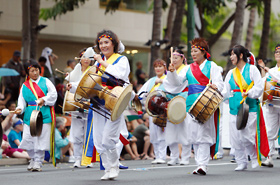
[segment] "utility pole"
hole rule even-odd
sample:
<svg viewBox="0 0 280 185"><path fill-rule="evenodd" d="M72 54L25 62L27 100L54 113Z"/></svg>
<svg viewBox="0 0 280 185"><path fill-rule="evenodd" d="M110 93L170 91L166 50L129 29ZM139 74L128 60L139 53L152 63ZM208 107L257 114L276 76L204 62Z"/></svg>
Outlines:
<svg viewBox="0 0 280 185"><path fill-rule="evenodd" d="M188 4L188 9L187 26L187 31L188 41L187 46L188 44L187 57L187 62L189 63L193 63L193 61L191 55L191 45L190 41L194 39L195 20L194 17L194 0L187 0Z"/></svg>

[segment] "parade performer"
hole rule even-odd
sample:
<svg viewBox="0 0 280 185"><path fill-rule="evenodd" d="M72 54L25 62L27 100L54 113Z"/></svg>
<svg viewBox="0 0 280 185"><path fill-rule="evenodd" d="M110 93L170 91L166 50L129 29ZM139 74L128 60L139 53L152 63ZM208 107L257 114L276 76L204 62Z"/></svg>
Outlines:
<svg viewBox="0 0 280 185"><path fill-rule="evenodd" d="M171 152L171 159L167 164L170 166L180 163L180 165L185 165L189 164L189 159L191 155L191 151L190 134L186 134L188 133L188 129L187 116L182 123L176 124L171 123L169 120L167 122L165 140L166 139L167 146L168 145ZM171 57L174 57L173 58L172 62L175 68L178 75L185 75L187 67L186 63L186 59L183 52L179 49L175 48L174 52L172 52ZM188 91L187 82L186 80L182 85L178 86L173 86L172 84L168 84L169 80L162 84L164 84L164 88L167 92L172 94L168 94L169 97L172 98L178 95L183 97L186 99L188 95ZM179 162L179 144L182 144L182 148L181 159ZM161 79L156 82L161 82Z"/></svg>
<svg viewBox="0 0 280 185"><path fill-rule="evenodd" d="M153 144L155 156L155 160L150 163L155 164L162 164L166 163L166 150L167 148L165 140L165 128L157 125L153 123L153 118L154 117L150 116L149 117L150 142ZM158 90L162 90L164 91L163 87L161 83L155 83L157 79L163 79L166 77L165 73L167 68L166 67L166 63L164 60L160 59L156 59L153 63L154 70L156 74L156 76L148 80L141 88L137 93L138 95L142 93L143 92L152 92Z"/></svg>
<svg viewBox="0 0 280 185"><path fill-rule="evenodd" d="M280 125L279 119L280 117L280 105L279 101L275 100L272 100L268 102L270 103L266 103L266 123L267 135L269 143L270 152L269 153L266 161L262 162L262 166L273 167L273 159L272 159L275 148L275 144L274 143L277 138L278 138ZM280 84L280 44L277 44L275 48L274 55L277 62L276 66L270 69L269 68L265 66L264 62L261 60L258 61L258 64L263 67L260 69L266 73L265 77L267 81L273 83L274 85L275 86L279 88Z"/></svg>
<svg viewBox="0 0 280 185"><path fill-rule="evenodd" d="M56 101L57 97L57 93L55 87L50 80L44 77L40 77L40 65L35 61L31 61L28 68L26 70L28 77L24 83L21 88L20 93L18 100L18 106L15 112L17 114L22 114L24 111L24 116L23 123L24 121L23 135L21 143L19 148L23 149L27 151L31 159L27 169L30 171L41 171L42 161L44 158L45 151L51 151L51 156L53 159L53 164L55 165L54 145L55 117L54 111L53 107ZM36 137L32 137L30 133L30 119L32 111L36 109L39 105L43 116L43 123L42 132L40 136Z"/></svg>
<svg viewBox="0 0 280 185"><path fill-rule="evenodd" d="M224 95L224 99L229 99L230 115L230 139L231 145L235 150L235 158L238 165L235 171L241 171L247 169L247 155L250 155L251 160L252 168L255 168L261 163L257 160L260 160L260 151L265 157L268 153L268 145L264 122L262 115L262 111L258 99L262 94L263 88L260 72L258 70L256 66L246 63L247 59L250 55L249 51L241 45L236 45L229 51L231 63L237 67L229 71L225 79L225 88L222 94ZM236 122L239 108L244 105L242 103L245 99L245 103L249 105L249 111L248 120L245 128L240 130L237 129Z"/></svg>
<svg viewBox="0 0 280 185"><path fill-rule="evenodd" d="M81 167L81 162L83 150L84 138L87 126L87 118L88 114L86 110L82 109L77 109L77 111L76 112L72 114L72 119L70 133L70 141L73 143L75 163L74 162L73 167L77 168ZM72 72L65 78L68 82L67 87L66 85L66 90L69 90L71 94L72 93L75 94L78 84L80 81L82 76L90 67L91 61L90 57L93 57L94 52L91 46L85 50L82 50L79 55L81 59L80 58L80 63L77 64ZM90 162L87 166L87 167L91 167L91 163Z"/></svg>
<svg viewBox="0 0 280 185"><path fill-rule="evenodd" d="M105 169L105 174L101 178L101 180L111 180L117 177L119 173L119 155L117 151L116 144L118 143L120 136L121 124L125 124L124 117L122 113L114 122L110 119L104 117L93 111L93 135L94 145L97 151L101 157L102 163ZM97 61L96 65L102 70L106 72L114 77L123 81L129 83L129 78L128 78L130 71L129 61L128 61L127 57L118 54L119 40L116 34L109 30L103 30L97 34L96 44L98 49L103 55L95 54L93 58Z"/></svg>
<svg viewBox="0 0 280 185"><path fill-rule="evenodd" d="M217 64L212 61L208 60L210 54L208 53L209 49L206 41L202 38L196 38L191 42L192 46L191 53L194 63L187 66L185 74L181 74L177 75L174 64L170 64L169 69L166 80L169 85L178 86L182 85L186 80L188 84L188 96L186 100L186 109L188 112L190 108L207 85L211 82L212 88L218 89L220 92L223 88L223 82L221 74L216 71L219 71ZM195 155L195 160L198 166L193 172L193 174L199 174L206 175L207 170L207 166L210 158L210 146L214 145L216 141L216 134L214 120L214 115L211 116L210 119L203 124L198 123L194 118L187 114L188 127L188 131L190 142L193 146Z"/></svg>

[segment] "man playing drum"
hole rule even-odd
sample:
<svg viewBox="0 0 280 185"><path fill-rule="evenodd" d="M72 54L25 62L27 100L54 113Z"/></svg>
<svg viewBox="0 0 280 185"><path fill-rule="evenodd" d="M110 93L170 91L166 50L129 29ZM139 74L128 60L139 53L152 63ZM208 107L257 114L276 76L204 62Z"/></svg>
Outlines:
<svg viewBox="0 0 280 185"><path fill-rule="evenodd" d="M153 145L156 160L152 161L152 164L162 164L166 163L166 148L167 148L165 140L165 126L167 125L159 125L158 123L153 122L153 117L149 116L149 117L150 140ZM158 90L164 90L162 85L161 83L155 84L156 80L159 79L163 79L167 76L165 75L166 67L166 63L164 60L160 59L156 59L153 64L154 69L156 74L156 76L148 80L141 88L138 92L137 94L139 95L143 92L152 92ZM165 122L165 124L166 124L166 118L162 118L162 119L159 118L154 120L155 122L159 121L160 123Z"/></svg>
<svg viewBox="0 0 280 185"><path fill-rule="evenodd" d="M246 62L250 54L247 49L240 45L236 45L229 51L231 63L237 67L229 71L225 79L225 88L222 94L224 95L224 99L229 99L230 115L230 137L231 145L235 150L235 158L238 165L235 171L242 171L246 169L248 164L247 155L250 155L251 160L252 168L256 168L258 165L259 152L258 154L257 151L259 144L255 142L257 137L259 141L266 141L259 138L259 134L256 135L256 128L260 128L262 131L262 128L258 126L257 118L261 113L258 99L261 95L263 89L262 84L261 75L256 66L250 64ZM237 119L244 117L243 115L238 115L238 111L243 106L242 102L243 102L249 105L249 109L248 120L245 128L237 128Z"/></svg>
<svg viewBox="0 0 280 185"><path fill-rule="evenodd" d="M191 42L192 44L191 54L194 62L193 64L187 66L185 74L181 74L177 75L174 64L170 64L169 68L170 72L167 73L167 79L169 83L174 85L179 86L186 81L188 81L188 96L186 100L187 112L205 88L206 88L206 85L212 82L211 86L216 89L220 91L223 89L223 82L221 74L216 72L219 70L217 65L213 62L208 60L209 55L208 51L209 51L207 43L203 38L196 38ZM206 175L207 170L207 166L210 158L210 148L216 141L216 135L214 121L214 116L211 116L211 118L203 124L199 124L195 119L188 114L187 116L189 127L189 131L185 134L189 134L190 142L193 145L195 154L195 159L198 166L193 172L193 174L199 174Z"/></svg>
<svg viewBox="0 0 280 185"><path fill-rule="evenodd" d="M52 82L48 79L40 76L40 65L35 61L31 61L28 68L26 70L28 77L24 83L21 88L20 93L18 100L18 106L15 111L16 114L21 114L25 112L23 122L24 122L23 135L21 143L19 147L26 150L31 159L27 169L29 171L41 171L42 165L42 161L44 158L45 151L51 150L51 154L54 159L54 145L50 145L51 138L54 139L54 124L55 115L53 107L56 101L57 97L57 93L55 88ZM43 124L42 131L40 136L32 137L30 133L30 122L33 109L34 110L39 110L39 105L42 113L43 119ZM51 133L53 130L53 137L51 137ZM55 166L55 158L53 162Z"/></svg>
<svg viewBox="0 0 280 185"><path fill-rule="evenodd" d="M168 119L166 129L166 134L165 136L167 145L168 145L171 152L171 159L167 164L170 166L180 163L180 165L188 165L189 163L189 159L191 155L191 151L190 134L186 134L188 130L187 118L185 118L184 121L178 124L175 124L171 123ZM182 75L186 74L187 65L185 65L186 59L183 52L179 49L175 48L174 52L171 53L171 58L175 68L178 75ZM187 81L182 84L183 85L178 86L174 86L167 81L163 80L165 81L163 84L166 91L173 94L167 95L169 96L173 96L169 98L171 98L175 97L178 95L183 97L186 99L188 94ZM179 144L183 145L182 146L181 160L179 162ZM160 79L159 82L161 82Z"/></svg>
<svg viewBox="0 0 280 185"><path fill-rule="evenodd" d="M268 100L266 103L266 109L267 111L265 115L266 115L266 122L267 136L268 138L270 151L268 155L267 160L262 163L262 166L273 167L273 162L272 158L275 148L274 142L278 137L280 125L280 103L278 98L278 100L272 99L273 100ZM274 55L277 62L276 66L270 69L267 66L266 68L264 62L261 60L258 61L258 64L263 67L261 67L261 70L266 73L265 77L267 82L271 83L278 88L279 88L280 84L280 44L276 44L278 45L275 48ZM279 92L279 90L274 90Z"/></svg>

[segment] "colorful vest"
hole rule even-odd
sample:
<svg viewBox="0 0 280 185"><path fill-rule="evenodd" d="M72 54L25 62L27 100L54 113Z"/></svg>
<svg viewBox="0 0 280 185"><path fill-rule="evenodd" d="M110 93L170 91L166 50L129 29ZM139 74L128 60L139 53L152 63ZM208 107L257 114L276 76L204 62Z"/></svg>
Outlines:
<svg viewBox="0 0 280 185"><path fill-rule="evenodd" d="M24 114L24 118L23 120L24 124L30 125L30 119L32 111L36 109L36 105L34 105L34 101L37 100L36 96L34 95L32 91L23 84L22 88L22 92L24 100L27 102L28 106L27 106ZM41 113L42 111L43 119L43 123L51 123L52 121L51 113L50 111L50 107L48 106L42 106L40 109ZM44 93L45 95L49 92L48 91L46 84L46 78L44 77L40 77L40 79L37 85L39 86ZM37 110L39 110L39 108L38 106Z"/></svg>
<svg viewBox="0 0 280 185"><path fill-rule="evenodd" d="M232 97L229 98L229 100L230 114L235 115L239 114L238 113L239 107L241 106L240 101L243 99L240 89L234 79L233 74L232 74L230 79L229 82L230 86L233 91L234 92ZM244 69L242 73L242 76L247 84L247 85L251 84L252 80L250 80L250 64L246 63L244 67ZM252 99L248 97L246 98L246 102L249 106L249 112L257 112L258 100L256 99ZM246 90L247 89L243 89L244 93Z"/></svg>
<svg viewBox="0 0 280 185"><path fill-rule="evenodd" d="M202 84L198 81L200 81L200 79L196 79L201 77L196 75L194 71L193 72L190 65L190 67L187 72L186 75L188 82L188 96L186 100L186 110L189 111L189 110L193 104L200 95L202 91L206 88L206 84ZM205 64L205 65L201 71L203 75L204 75L209 79L210 79L211 65L211 61L209 61L207 60ZM191 65L194 65L196 64L192 63Z"/></svg>

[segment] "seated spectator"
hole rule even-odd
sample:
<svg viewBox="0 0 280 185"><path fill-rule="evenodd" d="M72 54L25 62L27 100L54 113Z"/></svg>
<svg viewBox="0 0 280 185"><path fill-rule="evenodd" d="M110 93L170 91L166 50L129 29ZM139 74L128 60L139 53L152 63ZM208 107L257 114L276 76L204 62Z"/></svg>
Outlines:
<svg viewBox="0 0 280 185"><path fill-rule="evenodd" d="M67 73L71 73L69 72L73 71L74 68L76 64L76 61L71 59L70 58L67 62L67 66L64 70L63 72Z"/></svg>
<svg viewBox="0 0 280 185"><path fill-rule="evenodd" d="M2 151L3 150L2 154L2 158L8 158L6 157L17 158L21 158L30 159L30 158L27 152L22 150L23 149L16 148L12 148L7 140L7 136L4 134L3 133L3 138L1 146Z"/></svg>
<svg viewBox="0 0 280 185"><path fill-rule="evenodd" d="M61 155L65 155L68 150L71 159L71 156L73 159L73 147L71 142L69 142L68 138L63 138L61 134L65 132L65 125L67 121L65 118L61 117L57 117L56 120L55 138L55 144L56 148L55 151L55 155L56 159L60 159L61 157Z"/></svg>
<svg viewBox="0 0 280 185"><path fill-rule="evenodd" d="M18 146L19 146L22 139L23 123L23 121L21 119L17 118L13 120L13 128L8 135L8 139L9 143L12 148L18 148Z"/></svg>
<svg viewBox="0 0 280 185"><path fill-rule="evenodd" d="M145 119L144 123L141 124L136 127L133 133L133 134L137 139L137 147L139 152L143 152L142 153L140 156L141 159L153 159L154 154L153 153L153 149L151 144L150 141L149 125L149 121L148 116L147 117L146 114L143 117L144 121ZM150 157L148 154L149 151Z"/></svg>

